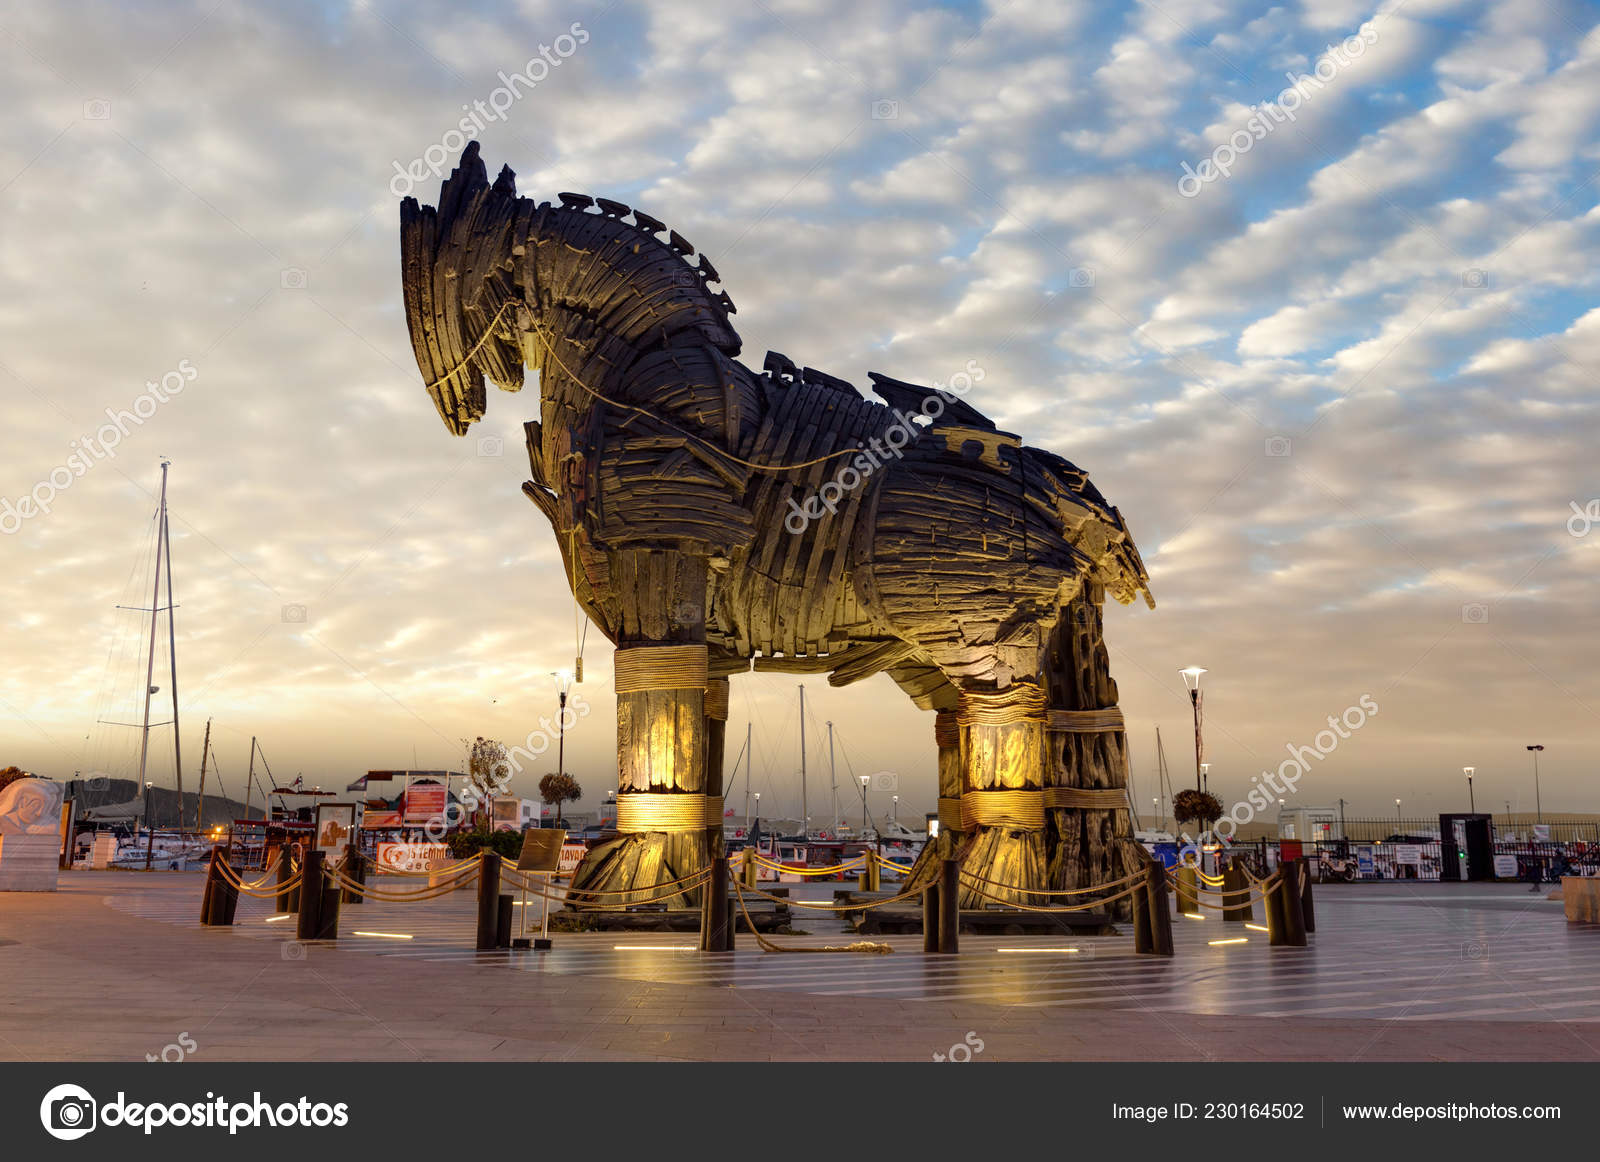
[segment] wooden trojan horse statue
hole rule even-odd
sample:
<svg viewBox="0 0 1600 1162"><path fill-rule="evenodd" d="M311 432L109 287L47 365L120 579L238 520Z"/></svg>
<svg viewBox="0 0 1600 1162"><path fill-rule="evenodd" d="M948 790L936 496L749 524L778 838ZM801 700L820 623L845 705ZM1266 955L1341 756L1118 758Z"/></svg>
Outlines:
<svg viewBox="0 0 1600 1162"><path fill-rule="evenodd" d="M577 887L639 894L691 875L721 850L723 736L730 675L749 670L824 674L840 686L886 672L922 709L935 711L942 841L924 853L958 855L970 876L964 902L990 896L1039 903L1011 889L1061 889L1110 882L1135 866L1124 781L1125 740L1100 628L1103 598L1150 600L1145 570L1120 515L1072 464L1002 431L952 392L871 375L880 404L838 379L770 353L761 374L740 363L731 302L709 260L658 220L611 200L561 193L558 205L518 197L509 167L491 184L473 142L442 189L437 210L406 198L401 209L404 296L418 365L446 427L460 436L486 411L485 377L509 392L522 388L525 366L536 370L540 418L525 423L532 479L522 488L555 530L575 600L614 645L618 710L618 839L592 849L577 876Z"/></svg>

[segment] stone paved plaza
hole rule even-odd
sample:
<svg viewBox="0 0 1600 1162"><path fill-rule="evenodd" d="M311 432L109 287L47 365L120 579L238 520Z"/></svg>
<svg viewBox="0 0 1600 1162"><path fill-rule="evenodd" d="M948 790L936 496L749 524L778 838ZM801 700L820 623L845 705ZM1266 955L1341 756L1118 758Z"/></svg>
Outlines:
<svg viewBox="0 0 1600 1162"><path fill-rule="evenodd" d="M892 955L768 953L742 934L734 954L695 953L693 934L556 934L553 952L474 952L471 891L420 904L365 904L344 909L339 943L300 945L261 901L242 900L236 928L207 930L197 925L200 874L80 871L63 877L60 892L0 897L0 1056L14 1060L139 1059L190 1038L200 1060L650 1060L926 1060L958 1043L982 1040L981 1060L1077 1059L1600 1060L1600 929L1566 925L1560 904L1515 885L1380 884L1318 887L1316 931L1306 949L1268 948L1265 933L1218 921L1174 920L1177 956L1169 961L1133 955L1131 937L963 937L957 958L924 955L919 937L889 937ZM835 919L823 914L796 922L811 935L773 938L788 948L844 943ZM1214 946L1209 941L1244 936L1249 943Z"/></svg>

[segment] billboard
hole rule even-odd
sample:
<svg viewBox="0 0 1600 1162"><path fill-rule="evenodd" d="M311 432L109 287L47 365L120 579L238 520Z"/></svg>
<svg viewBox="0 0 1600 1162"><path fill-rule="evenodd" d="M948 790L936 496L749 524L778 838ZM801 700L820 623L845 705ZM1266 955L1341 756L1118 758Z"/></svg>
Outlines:
<svg viewBox="0 0 1600 1162"><path fill-rule="evenodd" d="M428 782L413 784L405 790L403 815L405 824L424 824L437 817L445 815L448 802L448 791L444 784Z"/></svg>
<svg viewBox="0 0 1600 1162"><path fill-rule="evenodd" d="M447 845L440 843L410 843L387 842L376 845L377 872L406 873L422 873L452 862Z"/></svg>

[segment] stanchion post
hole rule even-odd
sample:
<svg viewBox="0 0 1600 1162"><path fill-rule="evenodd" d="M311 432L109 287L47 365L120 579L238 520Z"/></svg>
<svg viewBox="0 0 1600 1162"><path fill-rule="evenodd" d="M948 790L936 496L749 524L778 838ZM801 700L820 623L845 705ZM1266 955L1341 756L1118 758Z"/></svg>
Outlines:
<svg viewBox="0 0 1600 1162"><path fill-rule="evenodd" d="M1302 886L1301 901L1304 931L1308 933L1315 932L1316 927L1315 922L1313 892L1309 866L1306 860L1303 856L1299 861L1300 865L1300 878Z"/></svg>
<svg viewBox="0 0 1600 1162"><path fill-rule="evenodd" d="M1151 954L1154 950L1154 935L1152 923L1151 907L1146 886L1148 879L1148 872L1143 872L1145 883L1136 883L1131 899L1136 954Z"/></svg>
<svg viewBox="0 0 1600 1162"><path fill-rule="evenodd" d="M942 954L957 954L959 950L959 883L960 861L952 858L944 858L941 863L941 877L939 897L938 952Z"/></svg>
<svg viewBox="0 0 1600 1162"><path fill-rule="evenodd" d="M1175 893L1179 914L1190 915L1199 914L1198 900L1198 877L1196 868L1186 863L1178 871Z"/></svg>
<svg viewBox="0 0 1600 1162"><path fill-rule="evenodd" d="M1225 922L1247 923L1253 919L1253 912L1249 902L1248 885L1243 870L1230 865L1223 873L1223 901L1225 909L1222 916Z"/></svg>
<svg viewBox="0 0 1600 1162"><path fill-rule="evenodd" d="M1281 893L1284 942L1287 946L1305 947L1307 943L1302 903L1304 866L1301 860L1292 860L1282 865L1285 872L1284 889Z"/></svg>
<svg viewBox="0 0 1600 1162"><path fill-rule="evenodd" d="M279 845L277 856L277 886L279 890L276 896L275 911L280 914L287 914L296 910L291 904L291 891L284 889L294 874L293 862L288 844Z"/></svg>
<svg viewBox="0 0 1600 1162"><path fill-rule="evenodd" d="M214 845L207 867L207 876L204 884L201 907L201 926L210 926L214 924L213 913L213 900L216 890L216 885L220 874L218 870L221 850L221 845Z"/></svg>
<svg viewBox="0 0 1600 1162"><path fill-rule="evenodd" d="M923 931L924 938L923 949L924 953L937 953L939 949L940 888L937 881L923 890L922 897Z"/></svg>
<svg viewBox="0 0 1600 1162"><path fill-rule="evenodd" d="M1165 866L1158 861L1153 860L1147 866L1147 876L1145 896L1151 927L1152 954L1170 957L1174 955L1170 905L1168 900L1167 873Z"/></svg>
<svg viewBox="0 0 1600 1162"><path fill-rule="evenodd" d="M498 895L497 907L495 948L508 950L511 946L515 898L513 894L503 893Z"/></svg>
<svg viewBox="0 0 1600 1162"><path fill-rule="evenodd" d="M337 882L328 877L320 898L317 916L317 940L337 940L338 936L339 913L342 890Z"/></svg>
<svg viewBox="0 0 1600 1162"><path fill-rule="evenodd" d="M1284 865L1280 864L1277 878L1278 882L1263 893L1263 906L1268 934L1269 946L1281 946L1285 944L1285 925L1282 901L1286 887L1283 873Z"/></svg>
<svg viewBox="0 0 1600 1162"><path fill-rule="evenodd" d="M224 926L230 926L234 924L240 895L240 891L228 876L220 872L213 904L214 910L214 922ZM223 865L231 870L232 866L224 853Z"/></svg>
<svg viewBox="0 0 1600 1162"><path fill-rule="evenodd" d="M500 881L501 857L497 852L485 851L480 864L478 892L478 906L476 940L476 949L480 951L492 950L496 947L498 922L498 902Z"/></svg>
<svg viewBox="0 0 1600 1162"><path fill-rule="evenodd" d="M324 852L312 850L307 852L303 857L301 881L297 890L298 902L297 937L301 942L317 939L320 926L320 906L323 897L324 883Z"/></svg>
<svg viewBox="0 0 1600 1162"><path fill-rule="evenodd" d="M366 883L367 861L363 853L352 845L349 850L343 869L346 878L354 884L364 888ZM341 900L342 904L361 904L363 897L362 893L356 887L346 886L343 890Z"/></svg>

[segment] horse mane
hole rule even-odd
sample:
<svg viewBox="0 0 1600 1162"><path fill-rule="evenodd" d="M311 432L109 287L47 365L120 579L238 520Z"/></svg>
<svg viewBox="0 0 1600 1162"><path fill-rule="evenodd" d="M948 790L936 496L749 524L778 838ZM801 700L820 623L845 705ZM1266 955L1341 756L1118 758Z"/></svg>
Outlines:
<svg viewBox="0 0 1600 1162"><path fill-rule="evenodd" d="M485 413L485 375L510 392L522 387L524 352L500 333L499 318L527 294L537 291L536 309L571 311L597 323L640 351L687 342L708 342L733 358L742 344L729 319L737 311L709 257L697 253L689 241L655 217L614 200L575 193L559 193L560 206L517 195L514 170L504 165L492 185L474 140L441 187L437 209L408 196L401 203L402 255L408 324L415 351L442 419L458 436Z"/></svg>

